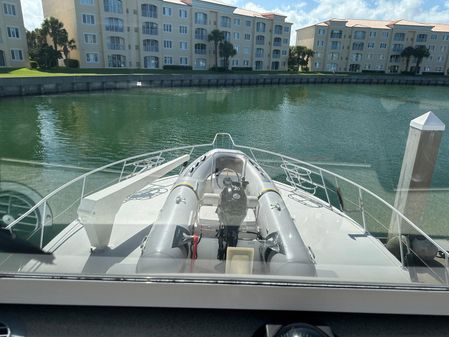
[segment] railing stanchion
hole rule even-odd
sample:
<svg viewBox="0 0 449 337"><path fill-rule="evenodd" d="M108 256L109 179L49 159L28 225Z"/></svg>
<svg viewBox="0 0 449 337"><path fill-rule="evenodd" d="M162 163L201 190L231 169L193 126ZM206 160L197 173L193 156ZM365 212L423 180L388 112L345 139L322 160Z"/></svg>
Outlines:
<svg viewBox="0 0 449 337"><path fill-rule="evenodd" d="M359 186L358 188L359 196L359 207L361 211L362 216L363 228L366 233L366 220L365 216L364 203L362 193L362 191Z"/></svg>
<svg viewBox="0 0 449 337"><path fill-rule="evenodd" d="M322 170L320 168L319 171L323 186L326 196L327 200L328 203L330 208L332 209L332 205L330 199L326 185Z"/></svg>
<svg viewBox="0 0 449 337"><path fill-rule="evenodd" d="M123 163L122 169L121 172L119 179L119 183L120 181L121 183L122 179L124 172L127 162L126 159Z"/></svg>
<svg viewBox="0 0 449 337"><path fill-rule="evenodd" d="M85 190L86 180L87 177L84 177L83 179L82 190L81 195L81 199L85 198L84 197Z"/></svg>
<svg viewBox="0 0 449 337"><path fill-rule="evenodd" d="M44 231L46 216L47 203L46 201L43 205L43 209L41 223L40 243L40 248L42 249L43 247Z"/></svg>
<svg viewBox="0 0 449 337"><path fill-rule="evenodd" d="M399 218L398 214L396 212L396 217L399 221L398 222L398 235L400 254L400 259L402 267L405 268L404 259L404 257L403 252L404 252L402 244L402 229L401 231L402 222Z"/></svg>

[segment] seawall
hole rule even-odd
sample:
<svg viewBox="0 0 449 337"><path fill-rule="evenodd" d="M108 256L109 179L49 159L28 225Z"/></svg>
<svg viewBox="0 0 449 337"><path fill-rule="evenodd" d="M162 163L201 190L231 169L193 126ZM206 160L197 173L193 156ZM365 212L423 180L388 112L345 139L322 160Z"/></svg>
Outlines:
<svg viewBox="0 0 449 337"><path fill-rule="evenodd" d="M142 87L200 87L223 86L272 85L299 84L364 84L373 85L377 84L388 85L422 85L449 86L449 77L437 77L390 75L320 75L260 74L151 74L72 76L40 77L0 78L0 97L39 95L86 91L128 89L138 87L138 81Z"/></svg>

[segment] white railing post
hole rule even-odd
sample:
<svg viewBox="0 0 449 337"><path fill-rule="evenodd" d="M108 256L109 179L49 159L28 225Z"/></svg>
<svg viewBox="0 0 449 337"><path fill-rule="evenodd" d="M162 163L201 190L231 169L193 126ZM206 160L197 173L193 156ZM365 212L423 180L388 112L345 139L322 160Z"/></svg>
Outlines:
<svg viewBox="0 0 449 337"><path fill-rule="evenodd" d="M81 195L81 199L85 198L84 197L85 190L86 180L87 177L84 177L83 179L82 190Z"/></svg>
<svg viewBox="0 0 449 337"><path fill-rule="evenodd" d="M119 183L120 181L121 183L122 179L124 172L127 162L126 159L123 163L122 169L121 172L119 179Z"/></svg>
<svg viewBox="0 0 449 337"><path fill-rule="evenodd" d="M42 218L41 223L40 243L40 247L41 249L43 248L44 230L45 225L46 215L47 202L45 202L43 206Z"/></svg>
<svg viewBox="0 0 449 337"><path fill-rule="evenodd" d="M329 206L332 210L332 205L330 199L327 189L324 177L321 169L319 169L319 171L321 178L324 190L326 195L327 201L329 205ZM312 181L312 178L311 179Z"/></svg>
<svg viewBox="0 0 449 337"><path fill-rule="evenodd" d="M363 228L366 233L366 220L365 215L364 204L362 195L362 191L359 186L358 188L359 196L359 207L361 211L362 216Z"/></svg>

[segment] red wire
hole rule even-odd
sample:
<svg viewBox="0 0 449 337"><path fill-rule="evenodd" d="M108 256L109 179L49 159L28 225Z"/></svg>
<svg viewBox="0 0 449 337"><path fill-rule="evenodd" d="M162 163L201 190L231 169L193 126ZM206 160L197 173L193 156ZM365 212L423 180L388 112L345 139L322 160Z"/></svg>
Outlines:
<svg viewBox="0 0 449 337"><path fill-rule="evenodd" d="M193 248L192 259L197 259L198 256L197 252L199 240L199 236L196 234L194 234L193 241Z"/></svg>

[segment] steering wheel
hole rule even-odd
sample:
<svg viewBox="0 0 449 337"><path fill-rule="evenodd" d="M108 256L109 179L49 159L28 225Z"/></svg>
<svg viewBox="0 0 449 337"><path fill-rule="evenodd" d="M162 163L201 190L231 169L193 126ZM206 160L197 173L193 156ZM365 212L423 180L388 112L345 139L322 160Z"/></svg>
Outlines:
<svg viewBox="0 0 449 337"><path fill-rule="evenodd" d="M225 168L215 174L216 178L217 186L221 189L223 189L226 184L225 181L229 181L231 185L234 182L241 184L241 178L239 174L233 169L229 168ZM223 174L224 172L226 175L223 179L223 184L224 185L220 186L220 181L219 176ZM233 176L237 177L237 179L236 181L232 179L232 175Z"/></svg>

